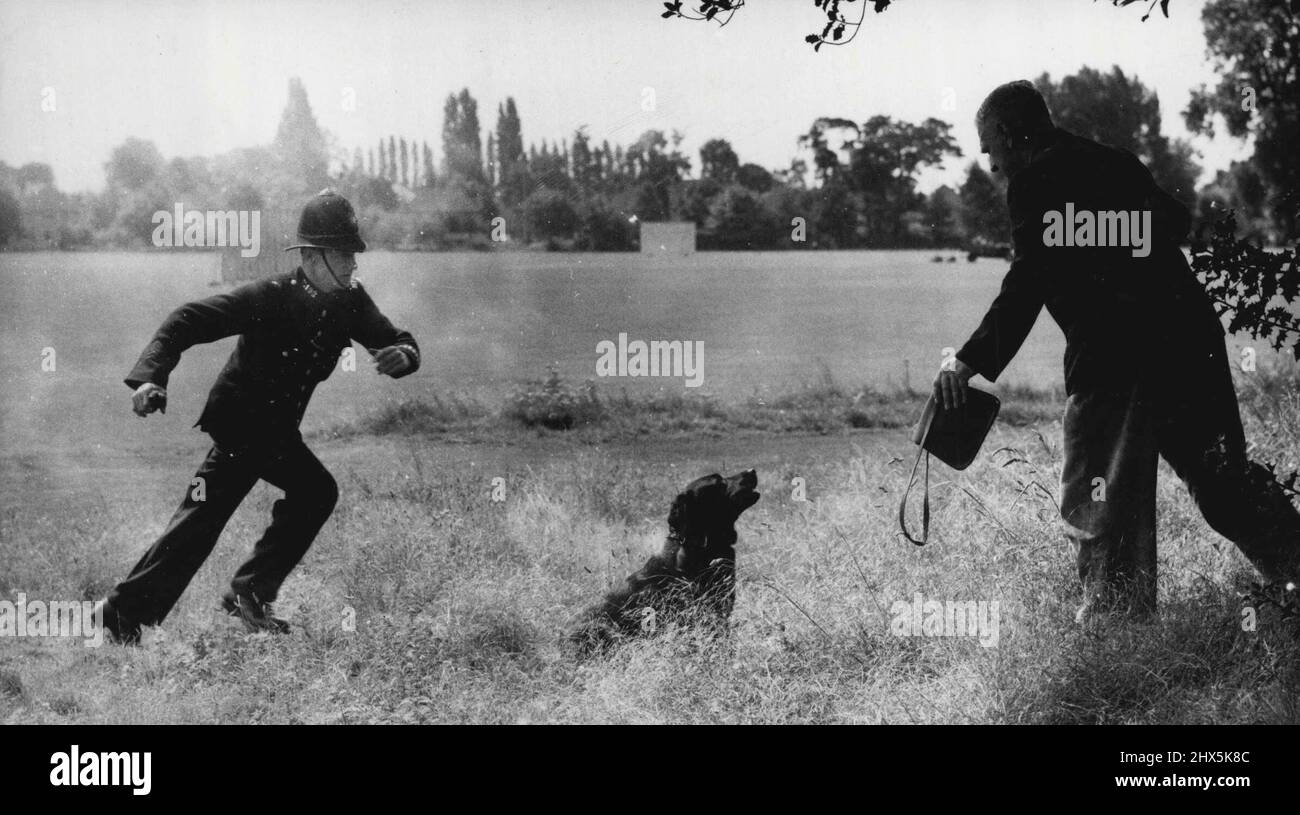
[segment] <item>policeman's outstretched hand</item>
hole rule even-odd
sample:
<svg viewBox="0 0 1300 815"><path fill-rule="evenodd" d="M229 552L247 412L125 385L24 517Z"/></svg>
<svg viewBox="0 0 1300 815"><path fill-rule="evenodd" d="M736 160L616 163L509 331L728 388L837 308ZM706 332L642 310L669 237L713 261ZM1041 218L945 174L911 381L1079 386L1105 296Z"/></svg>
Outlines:
<svg viewBox="0 0 1300 815"><path fill-rule="evenodd" d="M166 402L166 390L158 385L146 382L137 388L132 395L132 406L135 414L142 417L161 409L165 412Z"/></svg>
<svg viewBox="0 0 1300 815"><path fill-rule="evenodd" d="M393 376L398 376L410 369L412 364L411 360L407 353L395 344L378 350L374 355L374 360L378 373Z"/></svg>
<svg viewBox="0 0 1300 815"><path fill-rule="evenodd" d="M953 357L942 366L934 381L933 387L935 400L946 410L955 408L965 404L968 381L975 373L974 369L964 363L960 360Z"/></svg>

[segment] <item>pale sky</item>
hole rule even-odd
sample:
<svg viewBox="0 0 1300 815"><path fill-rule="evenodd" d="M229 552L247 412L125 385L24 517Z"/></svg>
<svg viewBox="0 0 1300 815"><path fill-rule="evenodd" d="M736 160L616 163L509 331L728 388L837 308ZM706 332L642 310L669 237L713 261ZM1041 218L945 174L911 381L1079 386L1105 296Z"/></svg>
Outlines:
<svg viewBox="0 0 1300 815"><path fill-rule="evenodd" d="M584 123L596 142L629 143L646 129L680 130L696 171L699 145L712 136L728 138L741 158L771 168L786 167L799 151L795 141L819 115L863 120L878 113L917 122L931 115L952 122L965 157L924 178L922 188L959 181L978 148L972 117L984 95L1002 81L1050 72L1057 79L1087 64L1107 71L1115 63L1159 92L1167 135L1186 136L1180 116L1192 87L1217 81L1206 61L1200 13L1205 0L1172 0L1171 17L1139 21L1146 4L1119 10L1102 0L901 0L883 14L870 13L855 42L816 54L801 39L825 21L811 0L750 0L727 27L660 18L662 0L325 0L196 0L184 2L78 0L0 1L0 159L14 166L37 160L52 165L58 187L67 191L101 189L110 149L132 135L153 140L165 157L215 154L271 141L285 102L289 76L302 77L318 121L348 153L390 134L427 140L440 159L443 100L464 86L477 98L484 132L495 126L497 103L512 94L520 109L525 142L566 137ZM1195 139L1208 175L1249 151L1223 135L1216 143ZM41 109L52 88L55 111ZM653 110L646 109L647 88L653 89ZM344 109L350 88L356 110Z"/></svg>

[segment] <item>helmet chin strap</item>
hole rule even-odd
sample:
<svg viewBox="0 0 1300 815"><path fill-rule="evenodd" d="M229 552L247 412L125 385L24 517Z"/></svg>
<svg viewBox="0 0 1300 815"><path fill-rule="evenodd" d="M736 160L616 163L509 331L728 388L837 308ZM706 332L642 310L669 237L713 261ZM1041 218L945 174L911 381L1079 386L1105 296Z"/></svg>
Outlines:
<svg viewBox="0 0 1300 815"><path fill-rule="evenodd" d="M324 250L320 250L320 257L326 266L328 272L338 286L340 290L347 290L349 287L342 282L334 272L331 265L329 264L326 252Z"/></svg>

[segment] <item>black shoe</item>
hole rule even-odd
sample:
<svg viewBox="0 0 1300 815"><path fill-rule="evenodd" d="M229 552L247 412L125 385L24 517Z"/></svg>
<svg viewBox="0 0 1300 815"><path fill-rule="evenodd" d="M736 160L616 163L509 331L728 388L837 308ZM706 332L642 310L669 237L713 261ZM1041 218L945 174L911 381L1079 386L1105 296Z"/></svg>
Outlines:
<svg viewBox="0 0 1300 815"><path fill-rule="evenodd" d="M141 639L141 625L120 616L107 600L101 600L93 611L96 616L100 615L105 640L112 644L127 646L139 646Z"/></svg>
<svg viewBox="0 0 1300 815"><path fill-rule="evenodd" d="M291 628L286 621L272 616L272 604L257 601L251 594L236 593L232 591L225 594L222 600L222 608L228 614L239 618L249 632L266 631L277 634L288 634Z"/></svg>

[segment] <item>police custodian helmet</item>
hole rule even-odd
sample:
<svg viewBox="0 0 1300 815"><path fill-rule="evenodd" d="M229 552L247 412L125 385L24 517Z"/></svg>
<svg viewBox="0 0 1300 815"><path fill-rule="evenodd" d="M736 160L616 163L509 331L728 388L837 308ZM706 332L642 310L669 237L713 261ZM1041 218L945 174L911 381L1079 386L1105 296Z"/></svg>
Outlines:
<svg viewBox="0 0 1300 815"><path fill-rule="evenodd" d="M357 217L350 202L332 189L327 188L312 198L303 208L297 228L297 243L287 247L284 251L301 248L331 249L344 252L358 253L366 251L366 244L360 236Z"/></svg>

